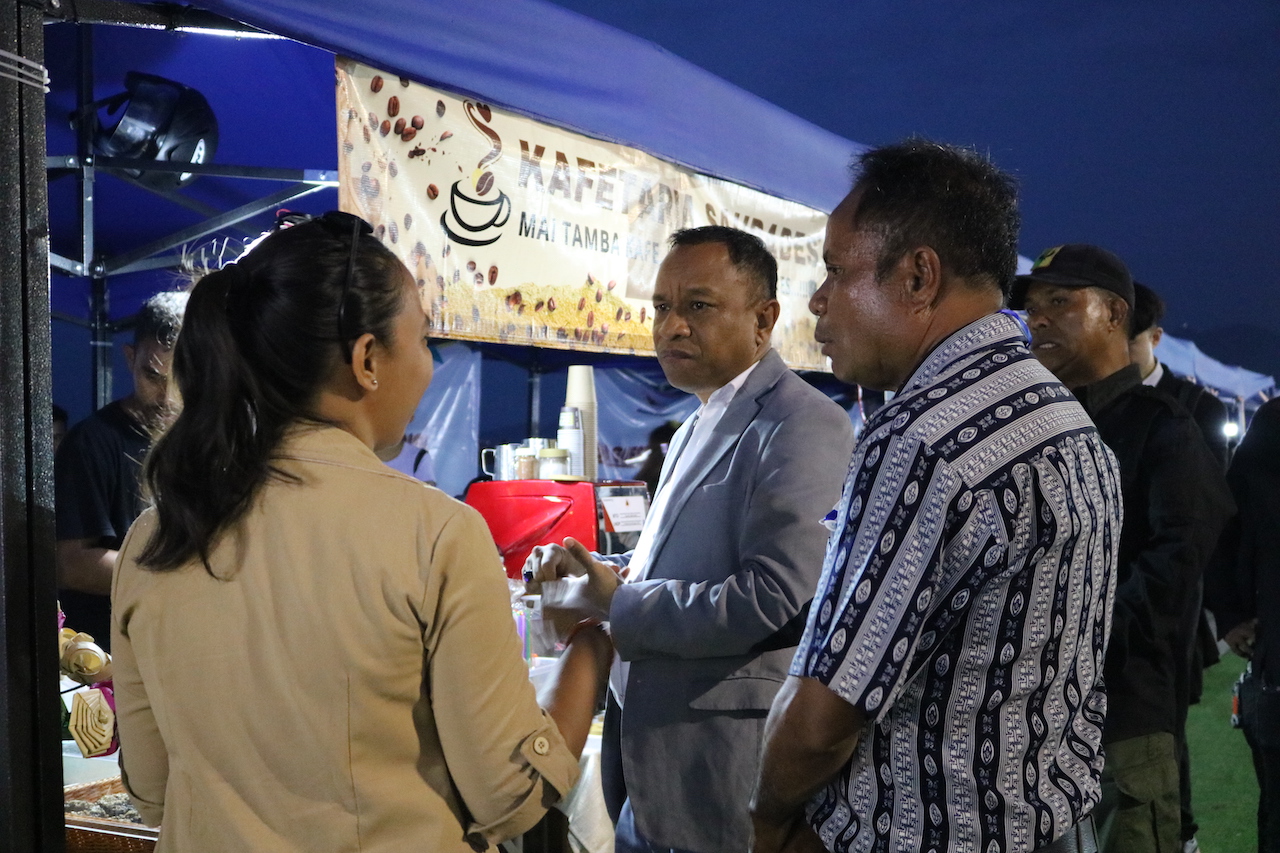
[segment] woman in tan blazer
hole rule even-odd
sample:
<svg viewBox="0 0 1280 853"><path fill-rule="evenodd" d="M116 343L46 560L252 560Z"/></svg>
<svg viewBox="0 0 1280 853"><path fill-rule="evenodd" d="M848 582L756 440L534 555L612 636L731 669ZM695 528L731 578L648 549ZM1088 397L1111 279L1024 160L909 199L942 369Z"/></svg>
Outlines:
<svg viewBox="0 0 1280 853"><path fill-rule="evenodd" d="M112 592L116 695L124 782L146 821L162 826L159 851L478 851L530 828L571 786L612 648L601 630L575 633L545 711L538 707L520 654L499 557L482 519L472 509L382 464L375 454L399 441L430 379L429 321L409 272L356 216L332 213L272 234L237 263L201 279L192 293L172 364L184 410L148 457L144 473L154 504L133 526L121 551Z"/></svg>

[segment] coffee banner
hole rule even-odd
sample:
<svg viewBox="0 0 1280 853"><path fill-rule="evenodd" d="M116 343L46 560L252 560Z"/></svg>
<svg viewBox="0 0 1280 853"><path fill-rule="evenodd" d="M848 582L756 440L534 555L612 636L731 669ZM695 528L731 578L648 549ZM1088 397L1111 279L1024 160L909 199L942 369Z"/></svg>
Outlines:
<svg viewBox="0 0 1280 853"><path fill-rule="evenodd" d="M698 174L631 148L597 140L339 58L337 64L340 206L367 219L419 279L441 337L632 354L652 353L652 287L670 235L678 229L713 224L737 226L760 236L778 259L781 315L772 340L791 367L826 370L826 363L813 340L813 321L806 304L824 275L821 254L826 218L822 212L720 179Z"/></svg>

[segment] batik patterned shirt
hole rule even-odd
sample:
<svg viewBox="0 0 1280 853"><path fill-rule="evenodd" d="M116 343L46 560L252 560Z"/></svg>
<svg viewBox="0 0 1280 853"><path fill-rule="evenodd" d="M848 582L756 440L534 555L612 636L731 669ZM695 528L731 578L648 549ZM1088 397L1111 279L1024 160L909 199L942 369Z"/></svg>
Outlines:
<svg viewBox="0 0 1280 853"><path fill-rule="evenodd" d="M866 714L868 724L849 763L807 806L810 822L831 851L1028 852L1048 843L1090 811L1100 797L1101 731L1107 706L1100 679L1111 616L1122 511L1117 463L1078 402L1030 353L1015 323L997 313L961 329L934 350L894 398L873 415L856 446L809 620L790 672L818 680Z"/></svg>

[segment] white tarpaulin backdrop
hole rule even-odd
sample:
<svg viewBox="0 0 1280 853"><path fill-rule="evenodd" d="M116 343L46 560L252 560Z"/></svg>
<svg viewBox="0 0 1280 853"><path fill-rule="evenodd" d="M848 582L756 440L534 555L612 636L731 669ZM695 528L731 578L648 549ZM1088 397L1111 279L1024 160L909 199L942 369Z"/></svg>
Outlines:
<svg viewBox="0 0 1280 853"><path fill-rule="evenodd" d="M773 334L774 346L791 367L824 370L826 365L813 338L813 321L806 304L823 277L821 254L827 216L821 211L681 167L633 148L594 139L413 82L352 61L337 60L340 206L364 217L416 275L425 292L440 335L454 338L628 354L651 352L651 298L658 268L675 230L712 224L736 226L759 236L777 258L780 317Z"/></svg>

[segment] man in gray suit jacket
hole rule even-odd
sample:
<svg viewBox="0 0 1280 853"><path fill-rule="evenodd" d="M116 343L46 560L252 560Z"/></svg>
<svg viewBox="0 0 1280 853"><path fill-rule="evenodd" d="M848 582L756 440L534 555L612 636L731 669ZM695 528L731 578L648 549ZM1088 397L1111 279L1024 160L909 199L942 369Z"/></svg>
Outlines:
<svg viewBox="0 0 1280 853"><path fill-rule="evenodd" d="M545 608L567 608L608 621L617 651L606 722L605 765L621 771L626 797L617 820L617 851L743 851L750 842L748 809L765 716L786 674L819 575L828 531L821 522L837 501L854 440L847 413L788 369L769 343L777 317L776 262L758 238L734 229L714 226L678 232L658 274L653 298L655 349L669 383L699 397L703 407L675 434L637 550L606 563L575 541L536 549L525 569L532 588L542 589Z"/></svg>

